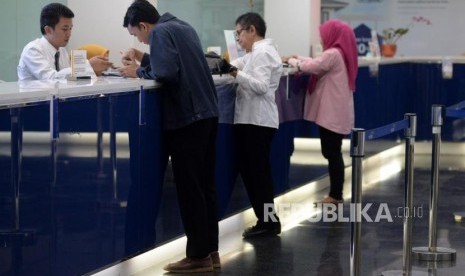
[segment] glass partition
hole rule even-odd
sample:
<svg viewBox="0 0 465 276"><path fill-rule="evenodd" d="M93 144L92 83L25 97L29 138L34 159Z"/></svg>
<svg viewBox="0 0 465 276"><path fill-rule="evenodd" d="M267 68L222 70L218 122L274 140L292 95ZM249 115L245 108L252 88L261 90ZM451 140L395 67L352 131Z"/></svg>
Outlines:
<svg viewBox="0 0 465 276"><path fill-rule="evenodd" d="M248 12L256 12L263 16L264 6L264 0L243 0L239 1L221 0L158 0L158 9L160 13L170 12L177 17L191 24L197 31L200 37L202 44L205 49L210 46L220 46L223 54L226 48L224 30L230 30L235 28L235 21L239 15Z"/></svg>
<svg viewBox="0 0 465 276"><path fill-rule="evenodd" d="M0 12L0 32L2 35L2 42L0 45L0 80L7 81L17 81L17 75L16 70L21 52L24 46L30 41L41 36L39 25L40 11L42 7L51 2L48 0L24 0L20 1L16 0L2 0ZM53 1L65 4L68 1L60 0L55 0Z"/></svg>
<svg viewBox="0 0 465 276"><path fill-rule="evenodd" d="M263 15L264 7L264 0L243 0L239 1L219 0L158 0L157 7L161 13L169 12L192 25L196 29L199 34L202 44L205 49L209 46L220 46L224 53L226 46L223 30L228 29L234 29L234 23L237 17L244 13L252 11ZM40 9L51 1L45 0L25 0L21 1L13 0L2 0L2 7L0 10L0 30L2 34L3 40L0 46L0 80L9 81L17 81L17 75L16 70L22 48L30 41L41 36L39 26ZM59 2L65 4L69 2L65 0L56 0L53 2ZM127 6L127 1L118 2L118 4Z"/></svg>

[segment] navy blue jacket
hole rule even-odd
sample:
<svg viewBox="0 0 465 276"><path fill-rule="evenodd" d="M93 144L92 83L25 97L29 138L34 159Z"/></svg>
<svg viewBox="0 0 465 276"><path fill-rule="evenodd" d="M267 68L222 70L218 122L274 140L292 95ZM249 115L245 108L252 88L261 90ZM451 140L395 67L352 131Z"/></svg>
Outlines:
<svg viewBox="0 0 465 276"><path fill-rule="evenodd" d="M217 99L215 87L210 70L204 55L198 35L192 26L168 13L164 13L151 31L149 43L150 47L150 55L145 54L137 73L140 78L153 79L163 84L161 89L163 94L163 116L164 128L169 130L181 128L199 120L210 118L218 116Z"/></svg>

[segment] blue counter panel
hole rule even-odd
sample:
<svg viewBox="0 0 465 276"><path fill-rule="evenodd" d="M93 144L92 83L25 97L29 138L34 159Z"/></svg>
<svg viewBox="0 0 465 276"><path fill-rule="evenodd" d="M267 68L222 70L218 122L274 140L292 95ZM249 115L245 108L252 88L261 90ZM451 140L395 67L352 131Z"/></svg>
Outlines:
<svg viewBox="0 0 465 276"><path fill-rule="evenodd" d="M431 140L431 108L433 104L440 104L446 107L465 100L465 88L464 84L465 64L454 64L454 79L443 79L441 64L399 63L400 64L383 65L379 67L379 73L377 77L371 76L368 67L360 68L356 85L357 89L354 95L355 113L355 126L367 130L391 123L403 119L405 113L417 113L417 140ZM446 119L444 123L442 138L446 141L458 140L461 130L457 120ZM392 139L403 138L403 133L397 133L387 137Z"/></svg>

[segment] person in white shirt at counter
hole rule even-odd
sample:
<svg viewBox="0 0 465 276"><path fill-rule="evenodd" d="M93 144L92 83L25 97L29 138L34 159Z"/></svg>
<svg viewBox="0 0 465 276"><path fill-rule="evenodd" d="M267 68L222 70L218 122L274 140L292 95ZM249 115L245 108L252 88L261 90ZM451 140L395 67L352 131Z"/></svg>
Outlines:
<svg viewBox="0 0 465 276"><path fill-rule="evenodd" d="M51 3L42 8L40 19L40 29L43 36L28 43L24 48L22 52L17 70L18 76L18 80L34 80L63 79L71 74L70 59L68 51L64 48L68 43L70 39L73 26L72 18L74 17L74 13L67 7L59 3ZM106 56L97 56L89 59L90 65L88 69L89 75L99 75L113 65Z"/></svg>
<svg viewBox="0 0 465 276"><path fill-rule="evenodd" d="M234 123L234 139L237 156L237 167L242 178L255 214L258 220L256 225L245 230L242 236L247 239L263 236L273 236L281 233L281 227L279 219L275 212L273 183L270 159L271 144L274 136L279 126L279 119L278 110L275 100L275 93L278 88L283 69L281 59L271 39L265 39L266 24L260 15L253 13L247 13L238 17L236 21L236 39L240 46L247 51L246 55L231 62L230 74L234 77L237 84ZM265 215L265 209L270 216Z"/></svg>

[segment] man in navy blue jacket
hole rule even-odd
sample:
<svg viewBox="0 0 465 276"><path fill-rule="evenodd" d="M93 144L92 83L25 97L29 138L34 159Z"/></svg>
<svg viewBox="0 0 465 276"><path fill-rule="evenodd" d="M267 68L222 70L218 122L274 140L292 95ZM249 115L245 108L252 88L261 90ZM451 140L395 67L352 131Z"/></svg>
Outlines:
<svg viewBox="0 0 465 276"><path fill-rule="evenodd" d="M218 227L215 183L214 179L216 134L218 119L217 100L215 86L197 34L189 24L168 13L161 15L147 0L136 0L129 7L125 16L123 26L141 42L150 45L150 55L132 48L123 55L123 66L119 72L124 76L154 79L162 84L163 110L163 125L165 132L166 147L171 158L181 215L187 238L186 258L178 262L167 265L164 269L171 272L189 273L194 272L208 272L220 267L218 251Z"/></svg>

